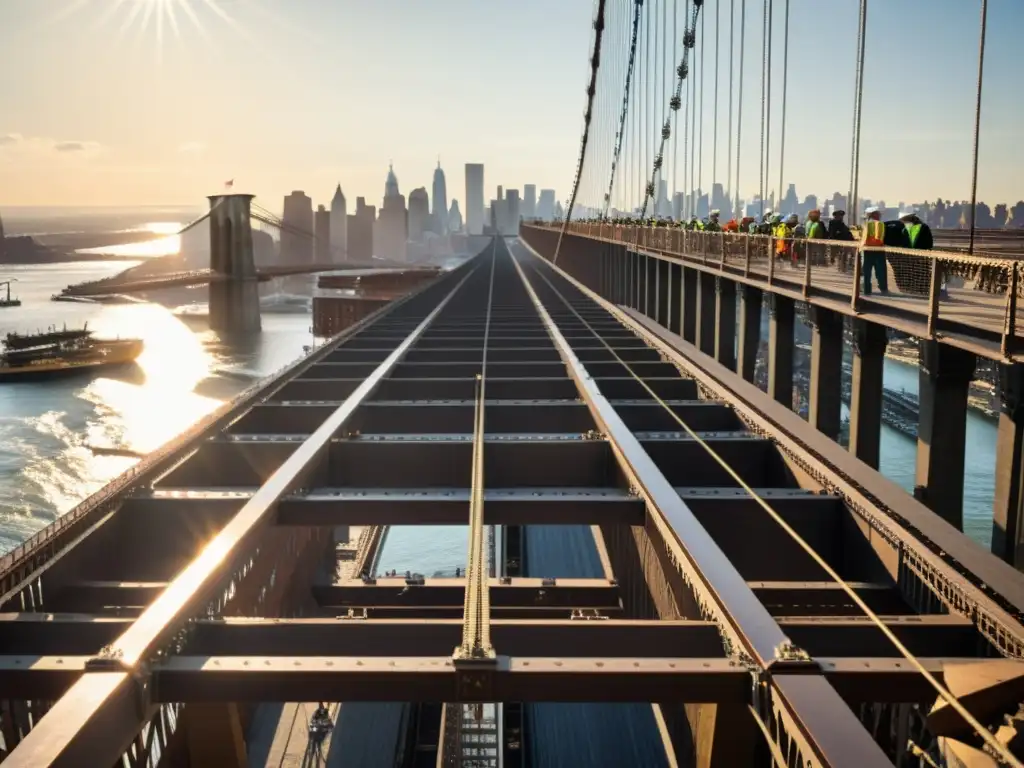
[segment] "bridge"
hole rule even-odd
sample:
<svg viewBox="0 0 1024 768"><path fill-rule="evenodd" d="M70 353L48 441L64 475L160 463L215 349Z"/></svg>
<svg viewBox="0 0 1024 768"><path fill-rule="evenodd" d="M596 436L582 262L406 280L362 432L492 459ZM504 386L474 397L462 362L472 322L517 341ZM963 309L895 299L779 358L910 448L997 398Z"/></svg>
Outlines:
<svg viewBox="0 0 1024 768"><path fill-rule="evenodd" d="M176 287L192 287L230 281L232 276L207 269L163 273L158 276L127 280L123 276L72 285L62 291L61 295L71 297L89 297L115 294L130 294ZM346 262L322 264L271 266L255 269L256 282L266 282L283 277L341 271L380 271L385 270L404 271L415 270L417 266L382 260L370 263L362 262Z"/></svg>
<svg viewBox="0 0 1024 768"><path fill-rule="evenodd" d="M893 290L879 296L862 290L862 248L840 242L688 232L676 226L642 226L666 171L681 161L684 180L718 135L671 144L698 104L690 62L709 3L597 2L580 158L565 221L523 223L516 238L497 238L470 260L374 312L196 424L0 560L0 728L5 766L437 765L442 766L1020 766L1024 689L1024 404L1024 367L1017 316L1021 264L1010 256L981 249L972 223L965 251L880 249ZM1000 398L992 552L962 534L966 396L979 358L997 367ZM879 474L883 357L891 329L918 337L921 357L916 489L910 495ZM388 541L409 525L421 551L438 527L466 533L465 555L446 568L423 574L384 562ZM210 286L256 285L235 235L248 225L247 199L229 195L217 210L214 273L243 275ZM809 419L792 411L796 306L804 306L813 330ZM838 443L846 329L853 337L849 448ZM752 383L765 304L768 308L767 392ZM861 3L858 71L862 70L866 3ZM672 56L656 47L672 28ZM682 25L653 11L671 6ZM850 211L859 211L855 169Z"/></svg>
<svg viewBox="0 0 1024 768"><path fill-rule="evenodd" d="M252 221L315 241L315 234L296 230L260 206L253 206L254 195L226 194L209 197L210 207L208 211L181 229L178 236L206 221L210 222L210 268L175 272L149 273L139 276L130 269L116 276L77 284L65 288L60 295L67 297L86 297L136 293L178 287L209 286L210 328L231 333L250 333L261 329L257 284L282 277L348 270L410 270L416 266L380 259L368 263L344 262L275 265L256 268L252 232Z"/></svg>

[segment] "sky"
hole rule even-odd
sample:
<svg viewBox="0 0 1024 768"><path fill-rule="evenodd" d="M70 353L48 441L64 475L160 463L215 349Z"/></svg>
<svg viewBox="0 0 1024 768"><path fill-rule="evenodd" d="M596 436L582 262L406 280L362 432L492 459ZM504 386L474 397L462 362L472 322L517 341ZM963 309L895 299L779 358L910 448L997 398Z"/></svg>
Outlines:
<svg viewBox="0 0 1024 768"><path fill-rule="evenodd" d="M1 0L0 5L0 205L200 205L232 178L235 190L256 193L274 211L292 189L303 189L318 203L327 203L339 182L350 201L360 195L379 206L389 161L393 163L403 193L429 184L438 156L447 173L449 196L464 202L464 163L483 162L489 197L497 185L554 187L562 200L568 198L576 168L589 69L594 0ZM860 193L890 201L969 197L980 0L869 0ZM784 178L802 195L845 191L849 185L857 0L790 0L788 79L782 77L786 0L773 0L772 118L769 132L769 187L779 188L782 83L788 83ZM759 189L762 0L706 0L693 62L704 56L705 90L701 124L702 186L710 187L712 167L721 182L736 151L727 129L730 11L735 9L733 69L738 69L740 9L746 7L739 186L744 197ZM1024 57L1016 31L1024 27L1024 2L990 0L978 197L1012 203L1024 196L1024 103L1019 96ZM607 0L609 15L582 197L607 186L628 38L630 0ZM648 171L652 153L628 134L616 195ZM686 0L646 0L645 10L657 30L685 12ZM713 118L714 35L720 13L718 129ZM668 155L665 166L678 189L684 188L683 168Z"/></svg>

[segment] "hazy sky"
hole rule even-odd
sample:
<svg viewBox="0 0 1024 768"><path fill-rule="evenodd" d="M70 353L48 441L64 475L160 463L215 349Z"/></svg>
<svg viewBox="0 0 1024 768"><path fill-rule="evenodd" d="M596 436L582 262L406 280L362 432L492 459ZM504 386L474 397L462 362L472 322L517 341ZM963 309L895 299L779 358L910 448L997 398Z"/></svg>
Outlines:
<svg viewBox="0 0 1024 768"><path fill-rule="evenodd" d="M0 5L0 205L190 204L218 191L232 177L237 191L253 191L279 210L281 195L299 187L324 204L339 180L350 201L362 194L379 205L389 160L393 160L403 193L429 182L438 154L448 174L448 196L464 200L464 162L484 162L486 190L535 183L568 197L576 162L591 44L593 0L1 0ZM870 0L860 192L890 200L968 196L978 37L979 0ZM802 193L830 194L848 187L857 0L791 0L786 177ZM1020 96L1024 4L1019 0L990 0L979 196L992 202L1024 198L1024 105ZM741 187L744 196L757 191L762 0L748 0ZM775 0L771 187L777 187L784 0ZM722 16L718 177L725 182L729 9L735 3L737 24L742 0L719 0ZM715 0L707 0L704 186L710 186ZM607 34L606 62L622 58L625 34ZM647 0L647 13L671 16L672 0Z"/></svg>

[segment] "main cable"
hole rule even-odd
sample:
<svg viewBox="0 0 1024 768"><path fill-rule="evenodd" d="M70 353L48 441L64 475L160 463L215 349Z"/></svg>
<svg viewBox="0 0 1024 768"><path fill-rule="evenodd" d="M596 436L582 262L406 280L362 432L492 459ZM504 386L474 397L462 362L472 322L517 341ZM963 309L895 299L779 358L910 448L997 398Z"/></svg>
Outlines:
<svg viewBox="0 0 1024 768"><path fill-rule="evenodd" d="M593 53L591 60L591 77L588 89L587 105L584 117L584 129L580 149L576 174L568 207L565 214L554 254L554 261L556 262L565 233L573 211L580 181L585 163L597 77L600 64L601 45L605 23L605 10L606 0L597 0L598 4L597 17L593 24L595 32L595 39Z"/></svg>

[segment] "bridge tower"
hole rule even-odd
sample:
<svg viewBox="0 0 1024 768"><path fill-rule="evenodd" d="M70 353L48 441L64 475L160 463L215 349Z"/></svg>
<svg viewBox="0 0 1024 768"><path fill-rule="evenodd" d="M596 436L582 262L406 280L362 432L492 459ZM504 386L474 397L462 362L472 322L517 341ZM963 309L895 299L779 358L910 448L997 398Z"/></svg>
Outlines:
<svg viewBox="0 0 1024 768"><path fill-rule="evenodd" d="M258 280L255 267L250 212L253 195L244 194L210 195L210 236L211 270L219 277L209 284L209 322L212 330L239 334L260 332L261 328L259 305Z"/></svg>

